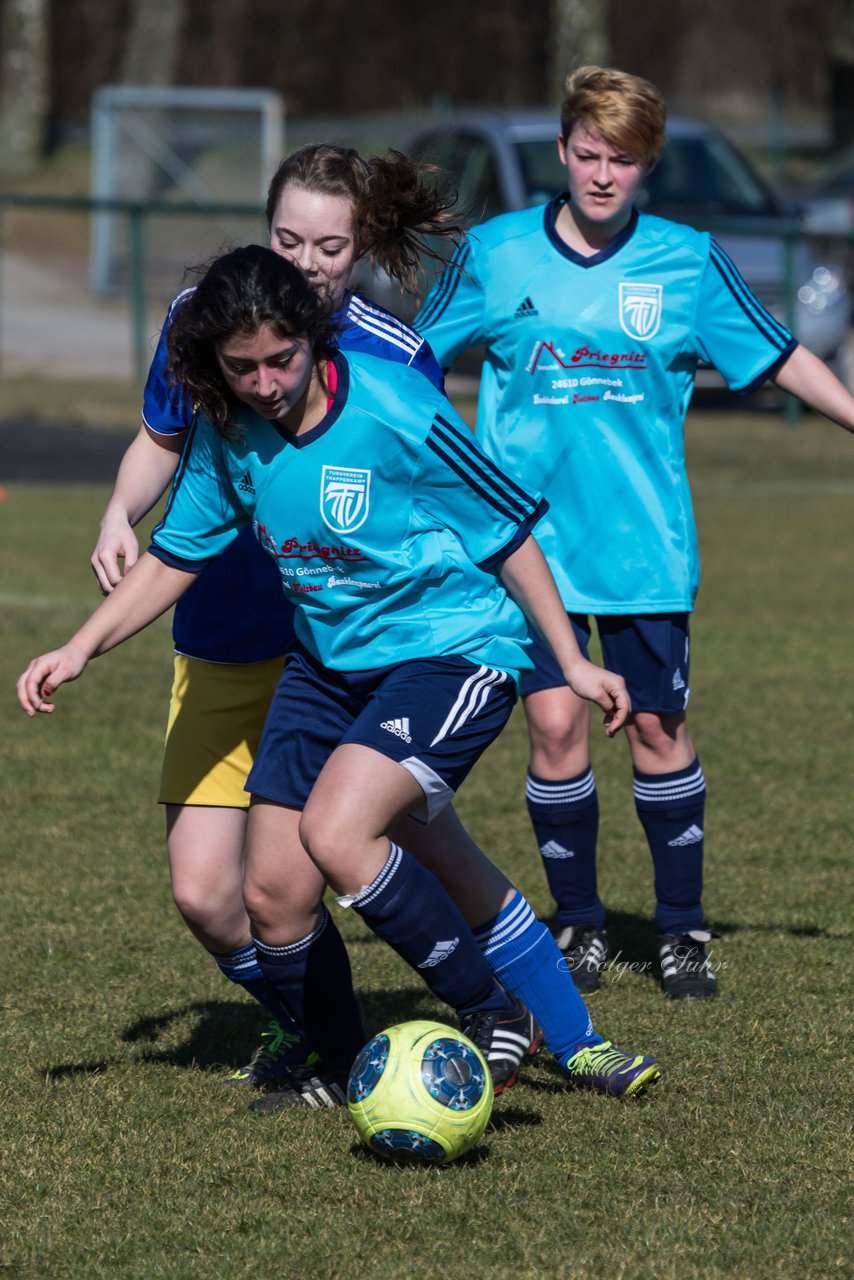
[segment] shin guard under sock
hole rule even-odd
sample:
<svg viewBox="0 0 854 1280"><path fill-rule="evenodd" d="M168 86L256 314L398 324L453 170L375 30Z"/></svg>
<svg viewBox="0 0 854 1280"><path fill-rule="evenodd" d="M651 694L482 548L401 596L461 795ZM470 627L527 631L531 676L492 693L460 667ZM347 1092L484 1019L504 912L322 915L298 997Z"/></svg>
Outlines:
<svg viewBox="0 0 854 1280"><path fill-rule="evenodd" d="M373 882L356 895L339 898L340 905L352 906L374 933L385 941L423 978L434 994L461 1014L483 1008L511 1008L511 1002L498 985L467 924L435 876L404 850L392 843L388 860Z"/></svg>
<svg viewBox="0 0 854 1280"><path fill-rule="evenodd" d="M293 944L281 947L270 946L255 939L259 961L265 978L302 1028L306 1041L327 1066L348 1067L367 1039L353 988L349 959L342 938L325 907L320 923L309 936Z"/></svg>
<svg viewBox="0 0 854 1280"><path fill-rule="evenodd" d="M588 767L581 775L562 781L542 780L529 770L526 782L526 798L529 814L536 836L550 892L557 906L556 917L561 926L589 924L604 928L604 909L597 892L596 857L599 820L599 804L592 768Z"/></svg>
<svg viewBox="0 0 854 1280"><path fill-rule="evenodd" d="M656 903L656 923L660 931L680 935L703 926L703 912L701 902L703 873L705 781L699 761L696 757L688 767L666 774L634 773L634 793L637 812L647 837L654 864Z"/></svg>
<svg viewBox="0 0 854 1280"><path fill-rule="evenodd" d="M504 987L523 1001L542 1027L547 1048L563 1063L580 1047L601 1043L601 1037L596 1034L584 1003L575 986L565 960L546 926L536 918L530 905L521 893L516 892L510 902L493 918L475 929L475 937Z"/></svg>

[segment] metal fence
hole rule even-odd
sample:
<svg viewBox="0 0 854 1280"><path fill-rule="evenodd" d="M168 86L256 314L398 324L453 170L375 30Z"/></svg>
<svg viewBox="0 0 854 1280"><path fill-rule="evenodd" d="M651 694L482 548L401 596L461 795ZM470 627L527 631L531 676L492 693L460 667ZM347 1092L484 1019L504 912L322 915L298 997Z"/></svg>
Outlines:
<svg viewBox="0 0 854 1280"><path fill-rule="evenodd" d="M146 247L146 231L149 219L164 216L222 219L232 217L248 217L263 223L264 209L262 203L219 203L206 206L190 202L171 202L108 198L42 196L0 193L0 301L2 301L3 214L6 209L17 208L57 212L75 212L90 215L101 213L121 215L127 223L130 342L135 377L141 382L145 379L150 358L148 323L148 286L149 276ZM3 335L0 331L0 363L2 363Z"/></svg>
<svg viewBox="0 0 854 1280"><path fill-rule="evenodd" d="M260 203L244 202L205 204L118 198L73 197L0 193L0 304L3 296L2 266L4 242L3 212L12 208L59 212L73 212L90 215L110 212L126 219L128 256L127 292L129 303L130 347L135 377L141 382L145 379L150 359L148 315L150 272L147 257L147 231L149 220L165 216L215 219L251 218L263 226L264 209ZM781 225L779 220L733 220L715 219L715 232L735 232L744 236L774 237L782 242L784 317L789 327L794 327L798 290L795 261L797 246L804 240L827 241L828 237L804 230L796 221ZM841 251L850 252L854 246L854 233L832 238ZM800 402L786 395L786 415L792 421L800 415ZM0 331L0 363L2 367L4 334Z"/></svg>

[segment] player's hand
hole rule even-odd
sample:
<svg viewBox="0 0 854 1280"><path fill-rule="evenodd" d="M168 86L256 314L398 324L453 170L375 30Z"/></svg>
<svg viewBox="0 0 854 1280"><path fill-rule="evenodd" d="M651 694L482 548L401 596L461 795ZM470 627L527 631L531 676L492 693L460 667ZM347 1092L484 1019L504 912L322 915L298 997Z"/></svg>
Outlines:
<svg viewBox="0 0 854 1280"><path fill-rule="evenodd" d="M50 700L58 687L79 677L87 665L87 659L79 649L67 645L60 649L33 659L26 670L17 680L17 696L22 709L31 717L39 712L52 713L55 708Z"/></svg>
<svg viewBox="0 0 854 1280"><path fill-rule="evenodd" d="M622 728L631 712L631 701L623 677L584 660L574 666L566 676L567 682L576 694L599 705L605 713L604 724L606 735L612 737Z"/></svg>
<svg viewBox="0 0 854 1280"><path fill-rule="evenodd" d="M132 528L125 517L112 519L102 524L99 538L90 561L101 591L104 596L108 595L121 580L124 572L131 568L137 561L139 553L138 541Z"/></svg>

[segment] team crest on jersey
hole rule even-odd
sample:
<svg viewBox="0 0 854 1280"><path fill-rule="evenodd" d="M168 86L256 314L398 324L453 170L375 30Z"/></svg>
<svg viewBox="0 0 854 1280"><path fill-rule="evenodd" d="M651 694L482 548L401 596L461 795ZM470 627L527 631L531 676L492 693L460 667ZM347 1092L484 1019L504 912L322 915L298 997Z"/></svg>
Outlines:
<svg viewBox="0 0 854 1280"><path fill-rule="evenodd" d="M320 509L323 520L330 529L342 534L350 534L362 526L369 512L370 470L324 466L321 479Z"/></svg>
<svg viewBox="0 0 854 1280"><path fill-rule="evenodd" d="M663 287L659 284L648 284L620 282L619 293L620 322L623 329L629 336L641 341L650 340L658 332L661 320Z"/></svg>

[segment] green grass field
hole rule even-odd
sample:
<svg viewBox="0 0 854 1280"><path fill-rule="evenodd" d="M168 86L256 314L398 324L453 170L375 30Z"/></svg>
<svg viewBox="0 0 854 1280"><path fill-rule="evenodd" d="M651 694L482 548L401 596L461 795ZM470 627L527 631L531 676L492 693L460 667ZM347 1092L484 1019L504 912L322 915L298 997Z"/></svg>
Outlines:
<svg viewBox="0 0 854 1280"><path fill-rule="evenodd" d="M17 710L12 683L31 655L61 643L98 600L88 562L105 489L9 486L0 509L3 764L2 929L4 952L0 1273L32 1279L311 1276L320 1280L431 1277L669 1280L851 1276L847 1215L851 1168L850 975L851 903L846 881L852 840L854 441L824 422L789 428L776 416L702 413L689 420L689 451L705 563L694 632L692 724L709 785L707 901L721 986L717 1002L668 1006L652 977L651 869L632 803L626 745L596 740L595 760L602 802L601 885L619 958L590 1004L597 1027L621 1045L655 1053L665 1076L651 1097L631 1103L567 1091L542 1054L497 1105L477 1156L447 1170L403 1170L379 1165L360 1149L342 1112L253 1117L222 1077L251 1047L261 1020L192 942L169 901L161 814L153 801L171 666L166 621L95 664L81 683L61 690L56 715L30 722ZM518 714L462 792L459 805L473 832L545 914L549 907L523 805L524 729ZM343 922L369 1029L410 1017L443 1016L414 975L348 916Z"/></svg>

